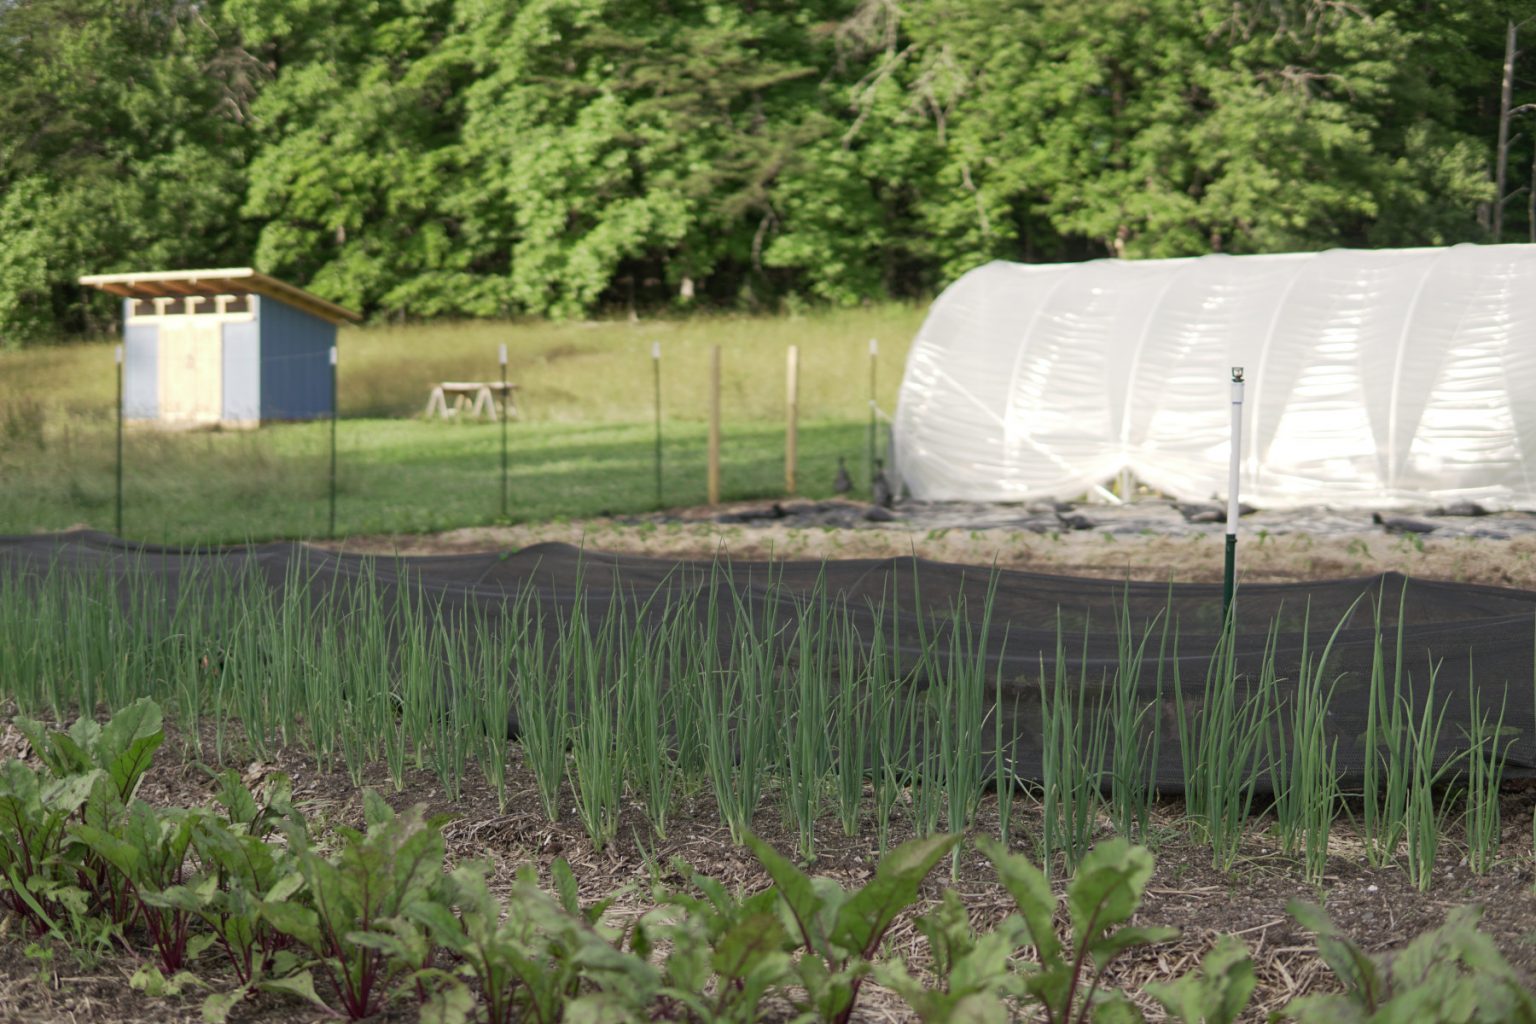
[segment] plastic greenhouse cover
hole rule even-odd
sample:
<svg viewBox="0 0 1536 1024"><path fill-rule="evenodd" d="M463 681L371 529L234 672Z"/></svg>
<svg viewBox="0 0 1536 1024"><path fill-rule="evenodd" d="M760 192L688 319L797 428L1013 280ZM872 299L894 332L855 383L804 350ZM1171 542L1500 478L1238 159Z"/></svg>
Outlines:
<svg viewBox="0 0 1536 1024"><path fill-rule="evenodd" d="M1263 508L1311 505L1382 507L1475 500L1491 507L1536 507L1536 245L1458 246L1448 248L1310 253L1047 265L990 263L963 276L937 299L909 354L893 431L895 466L912 496L922 499L1015 501L1081 496L1126 471L1154 489L1181 500L1205 500L1226 491L1230 432L1229 369L1244 366L1247 375L1240 494Z"/></svg>

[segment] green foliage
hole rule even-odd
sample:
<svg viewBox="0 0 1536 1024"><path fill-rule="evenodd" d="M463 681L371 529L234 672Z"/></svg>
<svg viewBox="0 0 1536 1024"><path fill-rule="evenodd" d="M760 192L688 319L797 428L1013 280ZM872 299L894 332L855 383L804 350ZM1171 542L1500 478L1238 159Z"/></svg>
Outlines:
<svg viewBox="0 0 1536 1024"><path fill-rule="evenodd" d="M1472 905L1451 911L1442 927L1419 936L1389 960L1370 956L1336 927L1320 907L1294 901L1288 908L1297 921L1317 935L1319 955L1343 985L1345 992L1303 996L1288 1003L1280 1016L1305 1024L1482 1024L1536 1022L1536 1000L1488 937L1476 929L1482 910Z"/></svg>
<svg viewBox="0 0 1536 1024"><path fill-rule="evenodd" d="M248 227L237 215L245 180L250 104L271 70L242 50L220 4L194 5L155 0L124 7L106 0L23 0L0 7L0 213L0 345L55 335L62 330L100 330L117 305L106 295L84 300L72 280L80 274L137 266L206 266L209 256L228 257L244 251L251 241Z"/></svg>
<svg viewBox="0 0 1536 1024"><path fill-rule="evenodd" d="M130 900L128 877L105 853L108 845L119 841L111 834L128 826L128 807L163 738L161 709L153 700L142 698L117 712L104 726L84 715L66 731L53 730L34 720L19 716L14 722L43 766L36 772L17 760L7 760L0 776L0 818L8 827L0 831L0 899L41 932L78 934L100 931L88 922L95 913L104 911L113 924L126 924L135 910ZM138 853L148 857L158 856L147 833L141 836ZM81 842L81 831L106 838L100 849ZM132 825L149 829L139 812Z"/></svg>
<svg viewBox="0 0 1536 1024"><path fill-rule="evenodd" d="M1177 929L1125 925L1139 907L1154 865L1150 852L1119 837L1099 844L1084 856L1067 887L1066 901L1071 930L1066 936L1057 935L1054 920L1058 903L1043 872L1021 855L1012 853L984 836L977 843L996 869L1000 879L1018 908L1018 925L1025 940L1035 948L1037 965L1024 973L1023 992L1040 1003L1049 1024L1062 1024L1087 1018L1110 1021L1140 1019L1137 1011L1121 993L1100 989L1104 972L1115 959L1136 946L1159 943L1178 937Z"/></svg>
<svg viewBox="0 0 1536 1024"><path fill-rule="evenodd" d="M200 951L217 945L230 961L237 987L204 998L204 1019L219 1024L256 992L295 997L352 1020L377 1013L396 997L414 993L420 1019L435 1024L583 1021L639 1021L668 1016L747 1023L759 1019L770 996L795 1002L804 1019L850 1020L863 982L873 976L904 998L925 1022L1004 1023L1023 1003L1036 1002L1049 1022L1135 1022L1141 1014L1122 992L1104 989L1105 973L1126 950L1176 937L1173 929L1130 926L1153 870L1151 854L1119 837L1089 850L1066 887L1064 930L1057 898L1043 872L993 840L979 840L1017 910L980 935L952 890L915 921L930 949L929 985L879 951L886 933L960 837L936 836L908 842L881 859L868 883L854 891L806 874L755 836L746 838L774 885L744 898L676 861L686 889L656 888L656 907L625 928L606 923L618 894L583 906L575 876L562 859L550 866L550 893L525 866L504 898L492 892L485 864L465 864L446 874L440 822L425 820L419 807L397 815L375 793L364 793L365 830L339 829L331 854L315 849L286 777L275 775L255 793L232 772L222 774L210 809L156 808L133 795L161 735L158 706L140 700L101 726L87 719L63 733L24 723L44 767L35 772L13 759L0 766L0 850L6 906L87 961L110 946L146 941L156 956L133 973L128 984L150 996L175 996L210 984L195 971ZM1344 992L1300 997L1279 1015L1299 1022L1536 1022L1536 998L1477 925L1477 908L1455 910L1440 929L1417 938L1389 959L1368 956L1316 907L1293 903L1292 914L1318 936L1318 953L1337 975ZM1192 1024L1229 1024L1241 1015L1256 985L1255 970L1241 941L1219 938L1195 974L1147 987L1173 1018ZM34 943L25 952L46 979L53 972L51 948Z"/></svg>
<svg viewBox="0 0 1536 1024"><path fill-rule="evenodd" d="M459 973L472 981L491 1024L507 1024L519 1020L551 1022L563 1019L629 1019L648 1005L660 987L660 973L644 959L616 947L613 933L596 923L603 906L584 915L574 903L574 880L562 861L555 875L564 878L567 896L559 901L539 889L532 868L522 869L505 905L489 892L481 865L462 865L451 873L442 899L419 901L405 915L425 926L434 941L462 960ZM457 918L449 907L458 907Z"/></svg>
<svg viewBox="0 0 1536 1024"><path fill-rule="evenodd" d="M997 1024L1011 1019L1005 999L1023 995L1023 982L1011 962L1014 951L1028 941L1029 933L1022 919L1012 914L994 929L977 937L965 906L953 890L946 889L938 906L915 921L933 959L931 972L941 985L929 990L913 978L899 960L888 961L876 967L875 978L901 996L926 1024L950 1023Z"/></svg>
<svg viewBox="0 0 1536 1024"><path fill-rule="evenodd" d="M1187 1024L1232 1024L1245 1008L1258 981L1246 946L1234 936L1222 936L1202 960L1199 971L1170 982L1148 984L1146 991L1161 1003L1171 1016Z"/></svg>
<svg viewBox="0 0 1536 1024"><path fill-rule="evenodd" d="M744 841L773 880L806 953L796 964L797 976L807 995L803 1009L822 1020L843 1024L851 1018L861 988L885 934L898 915L916 900L920 883L961 840L959 835L941 835L913 840L896 847L880 860L873 878L856 892L845 891L832 879L808 876L758 837L748 834Z"/></svg>
<svg viewBox="0 0 1536 1024"><path fill-rule="evenodd" d="M742 900L735 897L722 884L677 861L673 868L689 879L692 892L658 887L658 908L640 919L631 946L643 956L664 943L671 946L663 965L664 994L684 1005L700 1019L746 1024L758 1019L759 1007L767 992L793 978L792 939L777 911L778 893L770 887Z"/></svg>
<svg viewBox="0 0 1536 1024"><path fill-rule="evenodd" d="M201 871L183 885L167 887L154 900L195 916L227 960L238 984L232 991L211 993L204 1002L204 1017L219 1022L265 978L282 976L295 966L296 956L284 950L291 940L272 926L263 911L266 904L278 904L297 897L305 882L296 862L297 852L308 845L304 817L291 804L291 783L280 773L269 778L260 802L232 771L222 774L217 799L225 813L203 815L194 822L193 843ZM280 830L284 835L283 843L272 841Z"/></svg>
<svg viewBox="0 0 1536 1024"><path fill-rule="evenodd" d="M333 860L311 849L300 850L295 866L308 892L311 907L269 894L261 913L268 922L308 951L334 994L337 1009L351 1019L362 1019L379 1011L387 1002L406 967L371 938L390 919L410 920L410 911L432 898L443 867L444 845L439 825L424 819L419 806L397 816L377 793L365 792L366 832L339 828L340 850ZM310 969L284 979L263 984L265 988L279 987L330 1010L330 1004L315 994Z"/></svg>
<svg viewBox="0 0 1536 1024"><path fill-rule="evenodd" d="M90 270L255 263L378 316L584 315L603 307L836 303L926 293L987 258L1146 257L1357 246L1444 244L1486 236L1478 215L1492 199L1487 167L1506 21L1530 16L1530 0L1227 3L1223 0L954 0L821 0L743 4L688 0L659 9L643 0L538 0L513 6L440 0L215 0L145 0L122 12L104 0L20 0L0 6L0 336L10 344L109 325L108 297L82 298L73 278ZM1526 204L1508 202L1506 232L1522 237ZM1523 180L1526 154L1516 145L1510 186ZM1519 73L1515 104L1536 99Z"/></svg>
<svg viewBox="0 0 1536 1024"><path fill-rule="evenodd" d="M179 809L160 810L136 798L108 829L90 823L73 826L71 836L122 877L135 904L165 974L175 976L212 938L205 936L192 943L191 927L196 913L185 902L166 895L167 891L182 884L184 867L201 812Z"/></svg>
<svg viewBox="0 0 1536 1024"><path fill-rule="evenodd" d="M29 921L37 934L58 929L54 919L62 908L44 905L59 900L58 891L71 877L61 859L68 823L85 804L98 777L98 771L52 779L46 772L33 771L18 760L6 760L0 779L0 896L8 910Z"/></svg>
<svg viewBox="0 0 1536 1024"><path fill-rule="evenodd" d="M45 767L55 778L62 779L97 771L110 783L116 798L125 804L132 799L157 750L163 742L162 713L158 704L148 698L141 698L118 712L103 726L84 714L65 732L54 731L31 719L20 717L14 723Z"/></svg>

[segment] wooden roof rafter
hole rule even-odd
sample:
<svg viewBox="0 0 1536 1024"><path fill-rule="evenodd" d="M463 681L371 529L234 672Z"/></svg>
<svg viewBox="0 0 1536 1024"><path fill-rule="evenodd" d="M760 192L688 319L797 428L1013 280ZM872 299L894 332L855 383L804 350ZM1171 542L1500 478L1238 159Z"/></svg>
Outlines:
<svg viewBox="0 0 1536 1024"><path fill-rule="evenodd" d="M256 294L272 298L312 314L333 324L361 320L359 314L288 283L250 268L224 268L222 269L109 274L81 276L78 283L126 298L146 299L235 294Z"/></svg>

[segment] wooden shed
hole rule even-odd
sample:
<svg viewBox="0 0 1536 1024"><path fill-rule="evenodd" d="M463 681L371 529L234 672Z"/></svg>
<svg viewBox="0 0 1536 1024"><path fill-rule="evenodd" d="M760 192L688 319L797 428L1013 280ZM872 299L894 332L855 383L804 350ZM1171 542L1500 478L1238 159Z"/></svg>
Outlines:
<svg viewBox="0 0 1536 1024"><path fill-rule="evenodd" d="M333 402L330 351L335 344L337 324L360 319L357 314L290 284L248 268L88 275L79 282L123 298L124 416L127 420L175 425L214 425L253 427L263 422L313 419L331 415Z"/></svg>

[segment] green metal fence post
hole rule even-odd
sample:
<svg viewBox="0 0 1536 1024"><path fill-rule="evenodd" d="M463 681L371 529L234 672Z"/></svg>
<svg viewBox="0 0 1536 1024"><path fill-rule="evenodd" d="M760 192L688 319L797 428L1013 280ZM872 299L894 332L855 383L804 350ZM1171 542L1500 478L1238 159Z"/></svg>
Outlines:
<svg viewBox="0 0 1536 1024"><path fill-rule="evenodd" d="M120 344L115 347L116 381L116 455L115 478L115 521L114 533L121 538L123 533L123 472L124 450L124 346Z"/></svg>
<svg viewBox="0 0 1536 1024"><path fill-rule="evenodd" d="M653 364L654 410L655 429L654 434L654 465L656 505L658 509L664 507L663 492L662 457L661 379L661 346L659 341L653 341L651 352Z"/></svg>
<svg viewBox="0 0 1536 1024"><path fill-rule="evenodd" d="M1233 367L1231 371L1231 444L1229 462L1229 486L1225 546L1225 558L1223 584L1223 623L1228 622L1235 589L1235 558L1238 522L1240 515L1239 489L1240 477L1242 413L1244 385L1244 371L1242 367Z"/></svg>

